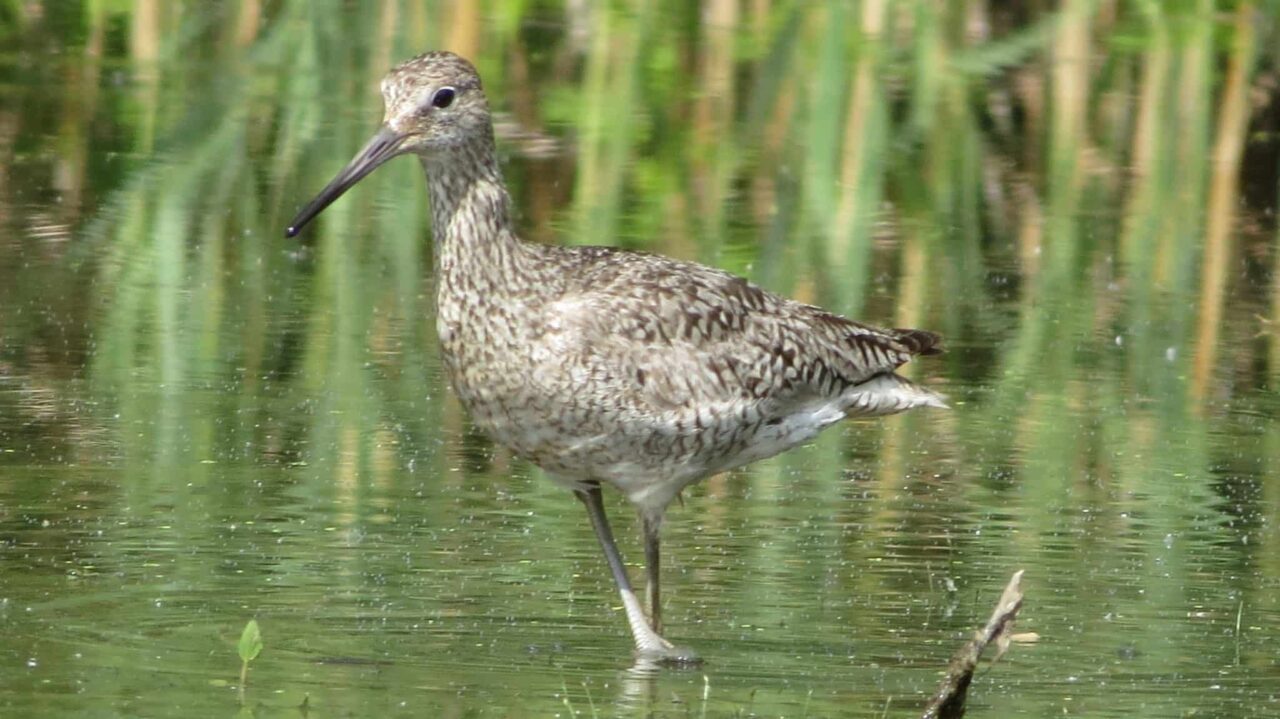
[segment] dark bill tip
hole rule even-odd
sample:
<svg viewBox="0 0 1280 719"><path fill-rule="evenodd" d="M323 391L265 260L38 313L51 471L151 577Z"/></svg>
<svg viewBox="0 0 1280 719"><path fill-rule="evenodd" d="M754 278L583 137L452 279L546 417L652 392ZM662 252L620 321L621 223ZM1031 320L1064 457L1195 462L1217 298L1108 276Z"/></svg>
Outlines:
<svg viewBox="0 0 1280 719"><path fill-rule="evenodd" d="M384 125L344 168L305 206L300 210L286 229L284 234L288 238L293 238L300 234L306 225L349 189L379 166L399 153L399 149L406 136Z"/></svg>

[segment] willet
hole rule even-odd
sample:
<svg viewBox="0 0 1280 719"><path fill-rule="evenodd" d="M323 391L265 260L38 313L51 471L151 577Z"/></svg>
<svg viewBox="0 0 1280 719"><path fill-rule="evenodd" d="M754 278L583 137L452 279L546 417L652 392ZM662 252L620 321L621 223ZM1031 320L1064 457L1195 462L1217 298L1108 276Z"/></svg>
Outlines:
<svg viewBox="0 0 1280 719"><path fill-rule="evenodd" d="M497 442L542 468L582 500L619 591L638 655L651 660L694 663L696 655L663 639L659 585L659 531L667 506L685 488L705 477L774 455L806 441L845 418L887 415L920 406L945 406L938 395L893 373L912 356L937 353L938 336L927 331L877 328L772 294L741 278L707 266L607 247L558 247L522 242L514 231L510 201L496 156L490 112L475 67L453 53L429 52L393 68L382 83L385 122L365 147L296 217L286 232L290 237L363 177L394 156L416 154L425 169L432 219L438 329L447 376L473 422ZM633 591L603 508L601 485L619 489L638 510L646 557L648 617Z"/></svg>

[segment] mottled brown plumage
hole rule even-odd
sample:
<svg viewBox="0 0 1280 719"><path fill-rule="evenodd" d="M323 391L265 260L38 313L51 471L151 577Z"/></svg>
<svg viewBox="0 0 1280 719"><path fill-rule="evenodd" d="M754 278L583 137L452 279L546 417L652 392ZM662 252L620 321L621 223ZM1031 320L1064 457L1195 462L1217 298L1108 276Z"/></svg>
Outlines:
<svg viewBox="0 0 1280 719"><path fill-rule="evenodd" d="M434 51L395 67L384 81L385 125L368 145L295 219L290 235L376 166L398 154L415 153L424 164L430 197L437 282L437 323L447 375L473 422L501 444L538 465L574 491L586 505L620 590L638 652L658 658L689 661L694 656L661 638L658 586L658 531L666 506L687 486L707 476L768 457L803 442L846 417L885 415L924 405L944 406L937 395L893 374L911 356L937 353L938 336L921 330L879 330L776 295L721 270L654 255L602 247L564 247L522 243L513 230L510 203L496 159L490 115L477 73L469 62L451 54ZM649 585L649 620L633 595L600 503L600 484L615 486L638 508L644 529Z"/></svg>

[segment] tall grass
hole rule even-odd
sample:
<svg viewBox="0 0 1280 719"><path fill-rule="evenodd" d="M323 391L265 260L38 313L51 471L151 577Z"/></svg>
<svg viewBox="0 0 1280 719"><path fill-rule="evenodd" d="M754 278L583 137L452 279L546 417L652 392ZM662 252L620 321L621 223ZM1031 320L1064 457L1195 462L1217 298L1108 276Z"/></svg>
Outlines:
<svg viewBox="0 0 1280 719"><path fill-rule="evenodd" d="M89 3L63 27L66 54L36 76L73 75L78 82L54 83L28 108L2 111L22 125L0 141L58 157L57 182L83 190L58 220L74 228L74 249L32 271L0 258L2 360L35 383L78 370L47 360L48 326L13 312L74 291L91 276L94 302L59 307L79 357L89 354L87 391L122 431L109 455L153 466L137 483L175 482L171 468L207 460L260 459L307 465L308 489L361 511L371 484L399 481L408 466L454 484L467 473L506 472L510 461L473 436L443 387L435 356L425 198L415 162L392 163L334 206L303 241L284 241L280 231L294 209L344 163L379 120L376 80L389 64L428 46L464 50L484 73L526 233L572 243L619 244L718 263L774 289L879 323L938 328L952 352L916 375L952 395L955 411L850 427L747 473L755 491L781 500L797 462L818 465L831 506L840 507L852 458L871 466L869 489L889 498L876 515L847 518L868 527L870 543L832 536L834 563L876 552L900 533L912 492L937 491L964 503L1015 491L1031 499L1044 534L1030 543L995 534L970 546L1024 557L1065 522L1061 512L1105 491L1129 499L1160 494L1199 508L1212 505L1210 424L1261 387L1252 368L1264 364L1271 384L1280 374L1278 236L1263 209L1242 203L1237 181L1250 144L1251 98L1277 70L1273 3L1066 1L1047 14L982 2L707 3L694 12L683 3L438 3L234 0L221 3ZM1159 503L1148 521L1168 534L1202 523L1171 503ZM916 473L936 455L949 457L933 474L1012 478L937 485ZM30 220L15 190L0 191L0 215L7 224ZM1186 475L1173 479L1145 458L1169 448ZM1253 257L1269 258L1270 286L1238 268ZM796 550L785 538L761 550L760 567ZM1171 594L1185 565L1149 580ZM23 15L27 33L60 32ZM1267 340L1254 341L1260 315L1270 320ZM38 239L23 239L22 252L45 252ZM720 478L698 491L736 491ZM120 160L101 167L104 142ZM33 412L7 395L5 411ZM527 148L560 147L550 158Z"/></svg>

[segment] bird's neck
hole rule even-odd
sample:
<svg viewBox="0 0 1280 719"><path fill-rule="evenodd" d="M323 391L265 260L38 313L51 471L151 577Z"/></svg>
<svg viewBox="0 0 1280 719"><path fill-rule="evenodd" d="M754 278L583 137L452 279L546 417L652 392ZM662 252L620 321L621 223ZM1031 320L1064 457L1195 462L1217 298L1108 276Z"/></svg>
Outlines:
<svg viewBox="0 0 1280 719"><path fill-rule="evenodd" d="M506 191L491 135L465 146L440 149L421 157L427 178L434 236L433 251L437 275L446 286L456 279L466 279L469 283L502 282L501 273L510 272L519 260L522 244L515 233L511 216L511 199Z"/></svg>

